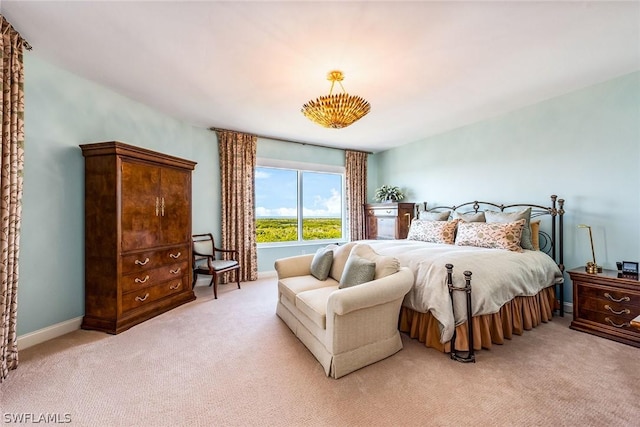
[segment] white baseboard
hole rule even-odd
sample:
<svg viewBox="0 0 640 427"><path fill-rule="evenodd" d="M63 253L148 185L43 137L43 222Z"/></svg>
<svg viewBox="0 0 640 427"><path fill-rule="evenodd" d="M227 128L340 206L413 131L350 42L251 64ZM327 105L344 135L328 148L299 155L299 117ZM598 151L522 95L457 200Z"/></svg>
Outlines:
<svg viewBox="0 0 640 427"><path fill-rule="evenodd" d="M276 270L270 270L272 271L268 271L258 272L258 279L265 279L270 278L277 277L277 273Z"/></svg>
<svg viewBox="0 0 640 427"><path fill-rule="evenodd" d="M82 321L82 316L75 318L23 335L18 337L18 349L22 350L35 345L63 335L74 331L80 329ZM259 278L264 279L277 276L275 270L273 271L263 272L259 273ZM573 304L565 301L564 306L564 313L573 313Z"/></svg>
<svg viewBox="0 0 640 427"><path fill-rule="evenodd" d="M59 323L44 328L18 337L18 350L23 350L32 346L80 329L82 321L82 316Z"/></svg>
<svg viewBox="0 0 640 427"><path fill-rule="evenodd" d="M564 302L564 313L573 313L573 304L568 302Z"/></svg>

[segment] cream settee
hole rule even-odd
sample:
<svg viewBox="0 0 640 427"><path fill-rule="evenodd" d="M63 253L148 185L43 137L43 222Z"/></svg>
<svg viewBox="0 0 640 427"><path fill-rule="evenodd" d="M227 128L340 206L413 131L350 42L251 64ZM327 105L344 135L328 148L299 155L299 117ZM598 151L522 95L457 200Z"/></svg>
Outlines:
<svg viewBox="0 0 640 427"><path fill-rule="evenodd" d="M297 256L276 260L275 267L278 277L278 299L276 313L311 352L324 368L326 375L337 378L392 355L402 349L402 343L398 328L399 311L404 297L413 286L413 273L407 268L401 268L396 258L379 256L367 245L349 243L334 248L330 271L326 280L320 280L311 274L315 254ZM354 286L342 288L340 281L350 256L357 256L375 261L375 274L373 280Z"/></svg>

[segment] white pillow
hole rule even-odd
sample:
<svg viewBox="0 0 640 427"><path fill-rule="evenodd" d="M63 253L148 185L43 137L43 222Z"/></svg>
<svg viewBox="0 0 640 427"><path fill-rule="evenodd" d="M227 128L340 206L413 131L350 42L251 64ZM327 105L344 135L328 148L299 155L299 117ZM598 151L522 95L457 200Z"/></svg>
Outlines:
<svg viewBox="0 0 640 427"><path fill-rule="evenodd" d="M375 275L374 279L385 277L398 272L400 268L400 264L397 258L390 256L383 256L376 253L371 246L364 244L357 244L352 250L352 255L359 256L375 263Z"/></svg>

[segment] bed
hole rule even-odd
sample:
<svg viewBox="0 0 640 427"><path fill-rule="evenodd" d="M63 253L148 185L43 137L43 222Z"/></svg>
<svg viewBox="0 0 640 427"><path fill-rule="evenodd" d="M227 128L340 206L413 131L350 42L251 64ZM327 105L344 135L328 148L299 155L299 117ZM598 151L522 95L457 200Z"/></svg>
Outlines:
<svg viewBox="0 0 640 427"><path fill-rule="evenodd" d="M556 308L563 316L563 297L563 227L564 201L553 194L550 206L534 204L517 204L507 205L475 201L458 205L429 207L426 202L420 206L413 221L406 240L362 240L380 254L397 257L401 265L411 268L415 277L414 286L404 299L399 325L401 331L435 349L449 353L487 349L551 319ZM450 288L466 289L470 292L450 292ZM556 300L556 286L560 298ZM470 329L468 319L469 315L472 320ZM452 339L455 343L453 351L451 347ZM473 346L469 348L470 335Z"/></svg>

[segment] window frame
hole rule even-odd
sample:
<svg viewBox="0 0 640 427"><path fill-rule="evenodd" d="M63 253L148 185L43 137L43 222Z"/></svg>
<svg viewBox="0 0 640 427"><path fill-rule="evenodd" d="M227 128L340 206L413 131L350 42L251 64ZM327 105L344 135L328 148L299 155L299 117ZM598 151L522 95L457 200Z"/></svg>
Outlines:
<svg viewBox="0 0 640 427"><path fill-rule="evenodd" d="M298 239L294 241L274 242L257 242L257 248L264 248L330 244L348 241L347 230L346 181L346 168L343 166L311 163L265 158L256 158L255 168L274 168L292 170L297 172L297 211ZM302 172L309 172L337 174L341 176L341 227L342 237L338 239L327 239L303 240L303 201Z"/></svg>

